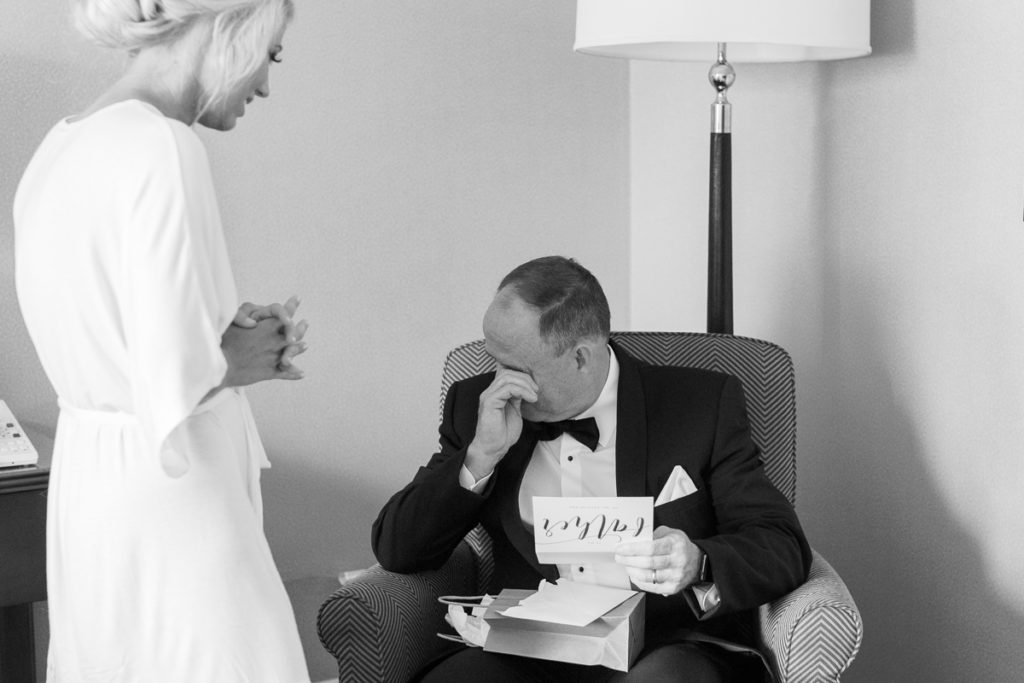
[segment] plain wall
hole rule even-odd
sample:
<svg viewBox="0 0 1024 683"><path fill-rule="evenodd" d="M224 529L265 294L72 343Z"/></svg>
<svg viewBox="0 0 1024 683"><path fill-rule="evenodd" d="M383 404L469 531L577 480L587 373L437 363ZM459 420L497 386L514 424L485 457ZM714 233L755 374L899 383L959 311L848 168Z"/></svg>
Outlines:
<svg viewBox="0 0 1024 683"><path fill-rule="evenodd" d="M799 471L797 508L812 543L846 579L865 621L865 645L843 681L1024 681L1024 504L1024 306L1024 238L1022 185L1024 86L1024 5L1014 0L980 3L935 3L907 0L872 3L872 57L835 63L739 66L732 91L735 333L773 340L791 351L797 367ZM709 109L713 96L703 65L634 62L631 68L632 324L641 329L705 329Z"/></svg>
<svg viewBox="0 0 1024 683"><path fill-rule="evenodd" d="M334 575L371 564L370 525L386 498L407 483L436 447L441 369L448 348L481 336L481 317L501 277L519 263L544 254L575 256L605 283L617 326L628 322L628 65L624 62L586 59L573 54L574 4L547 0L475 1L309 0L298 3L297 18L285 37L284 63L272 66L270 98L253 103L235 131L225 134L199 131L207 143L240 296L263 304L300 294L311 350L299 360L308 375L302 382L259 385L249 392L273 466L264 476L266 531L285 580ZM122 58L87 44L68 26L63 2L4 0L0 31L0 220L0 394L43 447L56 422L56 398L45 379L20 318L14 291L11 205L18 178L40 140L57 119L85 108L120 71Z"/></svg>

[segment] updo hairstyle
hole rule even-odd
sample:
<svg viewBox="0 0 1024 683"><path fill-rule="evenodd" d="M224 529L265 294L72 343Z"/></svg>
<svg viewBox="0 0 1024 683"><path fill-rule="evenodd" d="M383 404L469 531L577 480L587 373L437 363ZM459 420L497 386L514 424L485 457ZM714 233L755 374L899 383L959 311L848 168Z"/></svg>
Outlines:
<svg viewBox="0 0 1024 683"><path fill-rule="evenodd" d="M73 20L76 28L85 36L100 45L133 53L150 46L176 41L194 31L202 47L196 56L203 95L199 111L207 108L257 71L267 58L273 40L292 19L294 12L293 0L71 0Z"/></svg>

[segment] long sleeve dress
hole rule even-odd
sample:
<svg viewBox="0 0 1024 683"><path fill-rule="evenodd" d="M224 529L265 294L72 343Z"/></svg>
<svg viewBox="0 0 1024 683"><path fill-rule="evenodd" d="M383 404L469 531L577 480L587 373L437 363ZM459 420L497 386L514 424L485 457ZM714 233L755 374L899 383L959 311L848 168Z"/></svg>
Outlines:
<svg viewBox="0 0 1024 683"><path fill-rule="evenodd" d="M219 343L239 306L205 150L194 130L136 99L113 104L77 121L63 120L50 131L26 169L14 201L17 293L27 328L60 405L48 496L47 574L50 626L49 683L209 682L294 683L309 681L293 613L263 531L259 475L268 464L244 392L228 388L202 401L223 379L227 366Z"/></svg>

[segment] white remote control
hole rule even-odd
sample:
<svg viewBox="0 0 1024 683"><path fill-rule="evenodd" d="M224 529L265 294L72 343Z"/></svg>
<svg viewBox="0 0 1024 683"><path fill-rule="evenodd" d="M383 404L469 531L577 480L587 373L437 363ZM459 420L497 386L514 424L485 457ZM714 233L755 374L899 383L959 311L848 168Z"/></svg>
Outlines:
<svg viewBox="0 0 1024 683"><path fill-rule="evenodd" d="M29 440L26 434L4 401L0 399L0 468L29 466L36 465L38 461L38 453Z"/></svg>

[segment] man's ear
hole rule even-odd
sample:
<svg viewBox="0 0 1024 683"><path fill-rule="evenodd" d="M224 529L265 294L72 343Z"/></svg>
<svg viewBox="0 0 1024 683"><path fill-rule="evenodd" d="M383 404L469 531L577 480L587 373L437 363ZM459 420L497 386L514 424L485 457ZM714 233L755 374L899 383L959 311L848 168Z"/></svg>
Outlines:
<svg viewBox="0 0 1024 683"><path fill-rule="evenodd" d="M577 369L581 371L585 369L593 360L593 352L589 345L585 344L578 344L575 349L574 355L577 365Z"/></svg>

